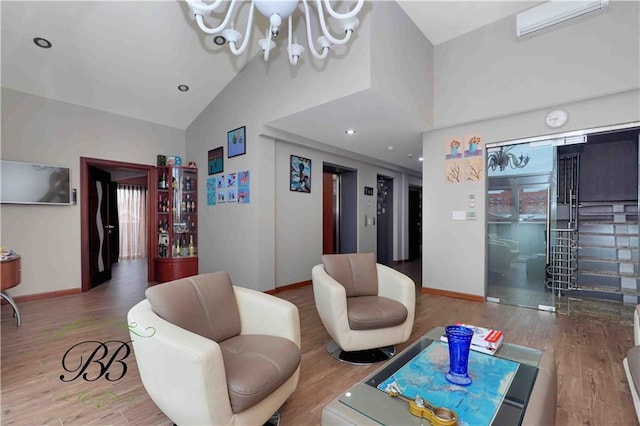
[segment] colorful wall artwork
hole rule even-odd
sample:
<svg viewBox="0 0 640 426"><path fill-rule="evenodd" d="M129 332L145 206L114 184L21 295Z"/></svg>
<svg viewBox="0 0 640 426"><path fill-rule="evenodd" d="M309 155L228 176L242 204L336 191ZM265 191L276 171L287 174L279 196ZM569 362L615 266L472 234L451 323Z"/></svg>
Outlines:
<svg viewBox="0 0 640 426"><path fill-rule="evenodd" d="M446 181L449 183L458 183L463 181L463 167L462 169L463 163L461 160L457 160L453 161L447 161L445 170L446 174Z"/></svg>
<svg viewBox="0 0 640 426"><path fill-rule="evenodd" d="M208 175L211 175L223 172L223 146L208 151Z"/></svg>
<svg viewBox="0 0 640 426"><path fill-rule="evenodd" d="M482 156L482 138L478 135L471 135L473 136L468 136L464 138L465 144L464 157Z"/></svg>
<svg viewBox="0 0 640 426"><path fill-rule="evenodd" d="M248 170L215 176L207 180L207 205L231 204L235 203L246 204L250 203L250 174Z"/></svg>
<svg viewBox="0 0 640 426"><path fill-rule="evenodd" d="M311 189L311 160L306 158L301 157L294 155L290 155L290 190L299 192L310 193Z"/></svg>
<svg viewBox="0 0 640 426"><path fill-rule="evenodd" d="M482 180L482 176L484 165L482 160L483 152L483 145L481 135L474 134L470 136L451 138L445 142L445 180L449 183L472 182L478 182Z"/></svg>
<svg viewBox="0 0 640 426"><path fill-rule="evenodd" d="M206 186L207 194L207 205L211 206L212 205L216 205L216 178L208 178L207 181L207 188Z"/></svg>
<svg viewBox="0 0 640 426"><path fill-rule="evenodd" d="M464 160L464 175L465 181L472 182L476 182L480 181L482 177L483 163L481 156L480 158L469 158Z"/></svg>
<svg viewBox="0 0 640 426"><path fill-rule="evenodd" d="M450 160L462 158L462 145L459 138L454 138L447 141L445 145L445 159Z"/></svg>
<svg viewBox="0 0 640 426"><path fill-rule="evenodd" d="M237 202L247 204L250 202L250 175L248 170L244 171L238 172L238 191Z"/></svg>
<svg viewBox="0 0 640 426"><path fill-rule="evenodd" d="M227 137L227 157L230 158L246 154L246 127L244 126L228 132Z"/></svg>

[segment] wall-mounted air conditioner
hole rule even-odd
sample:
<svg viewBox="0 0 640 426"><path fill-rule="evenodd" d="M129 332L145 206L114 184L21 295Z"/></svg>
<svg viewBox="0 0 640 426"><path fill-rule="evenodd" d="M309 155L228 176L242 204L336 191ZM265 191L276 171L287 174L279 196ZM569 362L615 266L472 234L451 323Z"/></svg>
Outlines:
<svg viewBox="0 0 640 426"><path fill-rule="evenodd" d="M516 32L518 37L528 36L548 28L565 22L569 20L595 12L602 11L607 8L609 0L576 0L572 1L552 0L517 14L516 19Z"/></svg>

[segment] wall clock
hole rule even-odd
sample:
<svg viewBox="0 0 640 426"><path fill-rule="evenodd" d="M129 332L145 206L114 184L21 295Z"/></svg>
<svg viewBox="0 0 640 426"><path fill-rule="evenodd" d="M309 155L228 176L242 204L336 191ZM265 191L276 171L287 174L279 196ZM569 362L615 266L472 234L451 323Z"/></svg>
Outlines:
<svg viewBox="0 0 640 426"><path fill-rule="evenodd" d="M568 120L568 114L566 111L559 109L552 111L548 113L545 119L545 123L548 127L553 128L558 128L564 125Z"/></svg>

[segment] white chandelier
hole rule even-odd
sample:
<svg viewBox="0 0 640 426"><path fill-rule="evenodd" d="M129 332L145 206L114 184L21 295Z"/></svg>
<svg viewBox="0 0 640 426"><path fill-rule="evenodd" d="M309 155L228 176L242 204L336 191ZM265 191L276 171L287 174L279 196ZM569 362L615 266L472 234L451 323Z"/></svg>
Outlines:
<svg viewBox="0 0 640 426"><path fill-rule="evenodd" d="M283 20L288 18L288 55L291 65L296 65L305 48L292 39L292 16L298 5L299 0L252 0L251 3L244 37L234 28L233 23L229 25L237 0L226 1L222 0L215 0L211 3L206 3L202 0L185 0L191 10L200 29L207 34L222 34L213 39L215 43L220 45L227 42L231 51L235 55L240 55L246 50L253 23L254 7L270 21L269 27L265 32L265 37L258 42L264 54L264 61L269 60L269 53L276 45L273 39L277 37ZM307 43L309 50L314 57L321 60L327 57L332 44L342 45L347 43L360 22L356 16L362 8L364 0L357 0L355 7L346 13L339 13L335 11L328 0L315 0L319 22L323 34L316 39L321 49L319 53L312 40L310 12L307 0L301 0L303 4L306 26ZM216 28L208 27L204 20L204 16L217 11L224 3L228 4L228 9L222 22ZM339 21L345 35L341 38L334 37L327 26L324 14L326 10L331 17ZM243 40L242 44L237 46Z"/></svg>

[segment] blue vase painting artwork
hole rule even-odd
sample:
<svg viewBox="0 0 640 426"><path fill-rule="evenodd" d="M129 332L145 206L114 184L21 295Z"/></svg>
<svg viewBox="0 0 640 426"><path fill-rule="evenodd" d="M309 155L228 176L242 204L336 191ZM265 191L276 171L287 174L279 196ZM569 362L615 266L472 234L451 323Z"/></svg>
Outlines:
<svg viewBox="0 0 640 426"><path fill-rule="evenodd" d="M464 152L464 157L482 156L481 140L480 136L471 136L466 138L466 144L467 148Z"/></svg>
<svg viewBox="0 0 640 426"><path fill-rule="evenodd" d="M452 139L447 143L448 145L448 152L446 156L446 159L455 159L460 158L462 157L461 146L461 142L457 139Z"/></svg>

